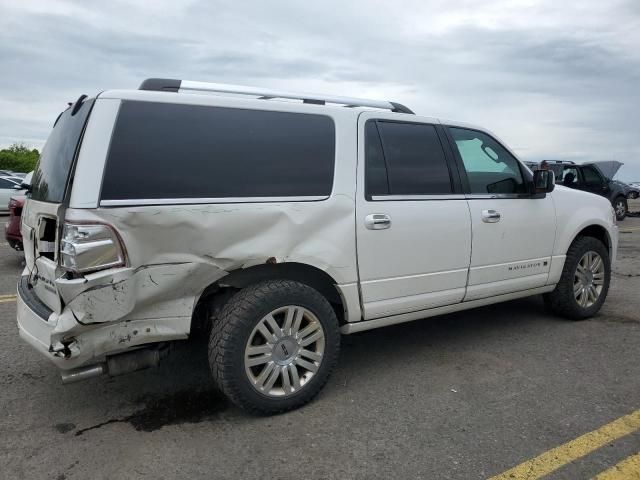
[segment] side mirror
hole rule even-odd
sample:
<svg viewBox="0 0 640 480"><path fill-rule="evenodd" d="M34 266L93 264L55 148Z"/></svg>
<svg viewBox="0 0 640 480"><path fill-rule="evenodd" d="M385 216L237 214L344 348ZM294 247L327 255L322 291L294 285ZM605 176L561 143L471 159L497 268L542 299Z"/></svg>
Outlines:
<svg viewBox="0 0 640 480"><path fill-rule="evenodd" d="M555 186L555 176L553 170L535 170L533 173L533 185L535 193L549 193L553 191Z"/></svg>
<svg viewBox="0 0 640 480"><path fill-rule="evenodd" d="M26 193L30 193L32 189L32 179L34 171L30 171L32 172L27 173L24 178L20 187L28 192Z"/></svg>
<svg viewBox="0 0 640 480"><path fill-rule="evenodd" d="M14 184L11 188L14 190L21 190L23 187L20 185Z"/></svg>

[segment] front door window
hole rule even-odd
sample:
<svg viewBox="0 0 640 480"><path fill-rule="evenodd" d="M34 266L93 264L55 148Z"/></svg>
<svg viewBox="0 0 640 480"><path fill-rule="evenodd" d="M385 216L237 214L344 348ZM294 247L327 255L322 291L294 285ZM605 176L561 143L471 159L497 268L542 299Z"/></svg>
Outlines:
<svg viewBox="0 0 640 480"><path fill-rule="evenodd" d="M513 194L526 193L526 187L518 161L501 144L485 133L474 130L454 127L449 129L466 170L471 194Z"/></svg>

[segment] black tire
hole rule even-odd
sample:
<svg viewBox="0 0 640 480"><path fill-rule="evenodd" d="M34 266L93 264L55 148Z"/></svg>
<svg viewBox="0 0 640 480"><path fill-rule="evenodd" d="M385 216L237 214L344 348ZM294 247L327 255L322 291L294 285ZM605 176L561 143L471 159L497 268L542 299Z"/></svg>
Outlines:
<svg viewBox="0 0 640 480"><path fill-rule="evenodd" d="M312 400L324 386L338 361L341 335L339 329L339 324L333 309L327 300L316 290L302 283L286 280L268 280L246 287L234 295L225 305L212 326L209 343L209 363L213 378L220 390L236 405L253 414L272 415L297 408ZM316 316L323 328L325 337L324 355L317 371L309 381L301 387L299 391L284 398L268 396L261 393L254 388L245 372L245 348L253 330L263 317L276 309L288 305L294 305L304 307Z"/></svg>
<svg viewBox="0 0 640 480"><path fill-rule="evenodd" d="M613 205L615 212L617 221L621 221L624 220L628 212L628 206L627 199L623 196L619 196L614 199Z"/></svg>
<svg viewBox="0 0 640 480"><path fill-rule="evenodd" d="M553 313L572 320L582 320L593 316L599 311L607 296L611 274L611 267L608 249L601 241L593 237L579 237L573 242L568 251L560 280L554 291L544 295L545 304ZM589 307L582 307L575 298L573 290L574 286L574 278L578 264L583 255L590 251L596 252L602 258L604 265L604 282L602 290L594 304Z"/></svg>

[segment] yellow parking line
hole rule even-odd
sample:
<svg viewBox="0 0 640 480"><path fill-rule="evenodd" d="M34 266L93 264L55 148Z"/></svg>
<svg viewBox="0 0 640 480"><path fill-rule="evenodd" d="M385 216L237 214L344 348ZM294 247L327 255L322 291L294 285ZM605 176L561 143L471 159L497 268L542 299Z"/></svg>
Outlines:
<svg viewBox="0 0 640 480"><path fill-rule="evenodd" d="M13 295L0 295L0 303L7 303L16 301L16 296L15 294Z"/></svg>
<svg viewBox="0 0 640 480"><path fill-rule="evenodd" d="M14 299L16 298L16 294L0 294L0 299L2 299L9 298Z"/></svg>
<svg viewBox="0 0 640 480"><path fill-rule="evenodd" d="M593 480L623 480L640 479L640 452L631 456L596 476Z"/></svg>
<svg viewBox="0 0 640 480"><path fill-rule="evenodd" d="M490 479L491 480L519 480L523 479L532 480L542 477L575 460L584 456L609 443L634 432L640 428L640 409L604 426L548 451Z"/></svg>

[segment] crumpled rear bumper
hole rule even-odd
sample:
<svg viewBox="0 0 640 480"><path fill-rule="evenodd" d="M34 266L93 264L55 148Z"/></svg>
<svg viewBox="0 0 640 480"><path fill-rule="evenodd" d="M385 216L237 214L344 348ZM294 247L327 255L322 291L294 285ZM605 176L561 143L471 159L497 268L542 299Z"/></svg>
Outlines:
<svg viewBox="0 0 640 480"><path fill-rule="evenodd" d="M20 337L61 369L67 370L102 361L106 355L120 353L141 345L188 338L192 317L180 317L133 319L126 318L104 323L84 324L78 322L70 308L66 306L59 315L39 300L28 282L28 276L26 275L19 280L17 296L17 320Z"/></svg>
<svg viewBox="0 0 640 480"><path fill-rule="evenodd" d="M26 277L22 277L18 283L17 302L17 319L20 336L33 347L47 357L52 358L49 353L50 341L54 326L48 320L53 313L48 307L38 300L33 291L27 288Z"/></svg>

